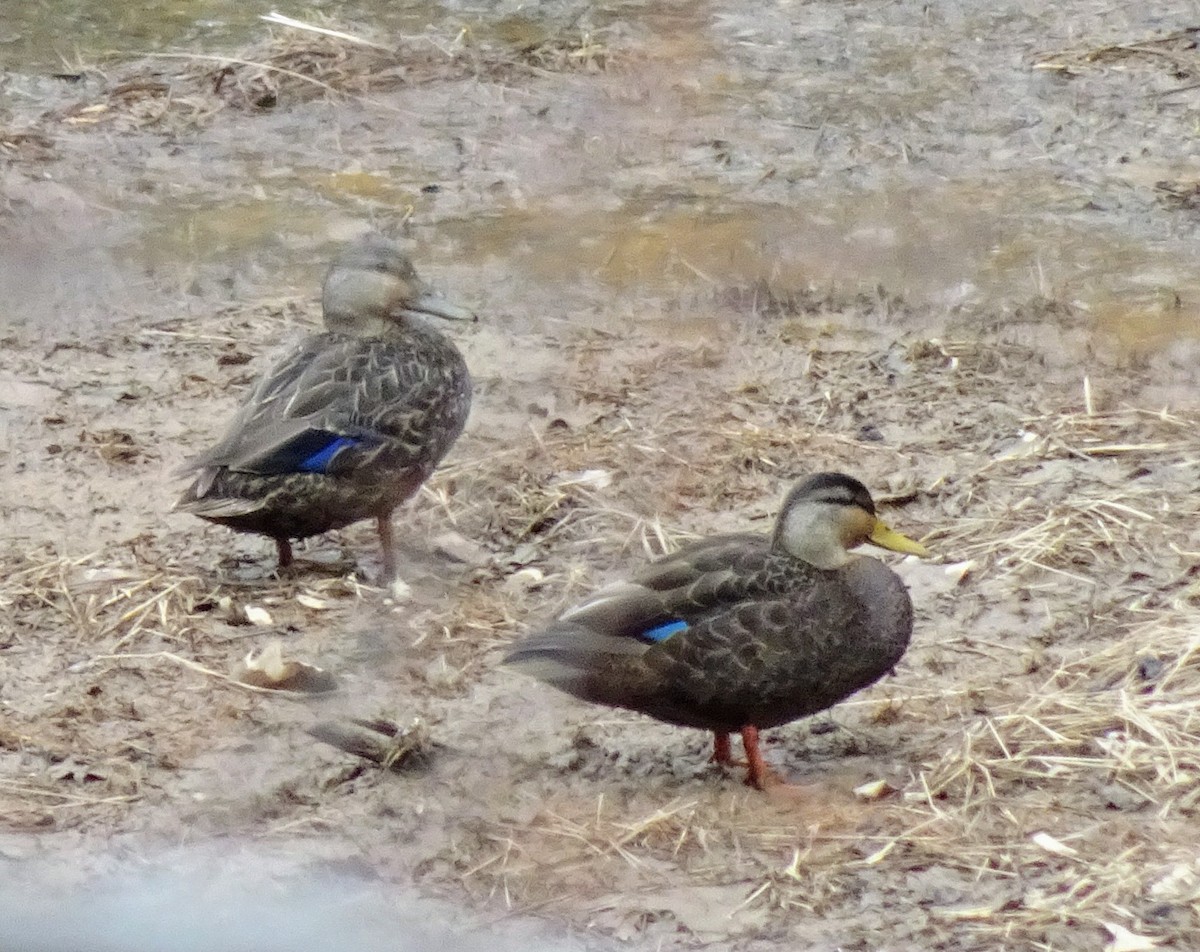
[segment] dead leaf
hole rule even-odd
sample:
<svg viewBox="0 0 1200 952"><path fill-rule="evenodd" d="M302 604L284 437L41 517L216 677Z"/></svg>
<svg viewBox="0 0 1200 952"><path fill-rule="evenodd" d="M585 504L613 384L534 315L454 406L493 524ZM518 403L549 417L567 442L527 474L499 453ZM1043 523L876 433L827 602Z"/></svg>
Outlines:
<svg viewBox="0 0 1200 952"><path fill-rule="evenodd" d="M488 552L478 543L468 539L459 533L452 531L447 531L437 536L433 541L434 551L457 562L473 566L480 566L487 563L489 556Z"/></svg>
<svg viewBox="0 0 1200 952"><path fill-rule="evenodd" d="M233 678L241 683L261 688L309 693L322 693L335 690L337 686L336 679L323 669L302 662L282 659L282 643L278 640L272 640L257 655L252 650L234 669Z"/></svg>

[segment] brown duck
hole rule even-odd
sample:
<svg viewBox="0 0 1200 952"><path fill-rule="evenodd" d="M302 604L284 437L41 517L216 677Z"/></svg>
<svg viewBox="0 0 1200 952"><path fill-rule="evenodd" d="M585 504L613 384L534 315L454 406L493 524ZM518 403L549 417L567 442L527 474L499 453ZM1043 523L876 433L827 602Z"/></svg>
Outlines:
<svg viewBox="0 0 1200 952"><path fill-rule="evenodd" d="M250 393L222 439L181 471L197 475L174 507L238 531L266 535L275 541L281 568L292 563L291 542L370 518L375 519L382 549L383 579L391 581L396 570L391 518L394 509L417 491L461 434L470 410L472 385L466 364L456 347L423 319L429 315L454 320L475 320L475 314L431 294L399 247L374 234L354 243L334 262L323 285L324 332L307 338L266 372Z"/></svg>
<svg viewBox="0 0 1200 952"><path fill-rule="evenodd" d="M772 536L748 533L719 535L695 542L645 567L630 580L602 590L514 648L503 660L580 699L641 712L669 723L714 731L714 762L731 764L730 734L741 732L748 766L747 783L761 788L777 779L766 766L759 747L759 731L822 711L889 673L906 651L912 630L912 603L902 580L880 560L847 551L866 542L899 552L927 556L924 547L885 526L866 487L853 477L833 472L815 474L796 485L786 497Z"/></svg>

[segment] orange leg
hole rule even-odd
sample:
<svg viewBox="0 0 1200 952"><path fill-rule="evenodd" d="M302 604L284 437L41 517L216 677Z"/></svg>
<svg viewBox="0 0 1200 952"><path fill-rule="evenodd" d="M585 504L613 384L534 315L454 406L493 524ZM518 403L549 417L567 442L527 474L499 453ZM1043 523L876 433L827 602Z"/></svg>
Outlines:
<svg viewBox="0 0 1200 952"><path fill-rule="evenodd" d="M742 727L741 731L748 767L745 783L760 790L766 790L768 786L773 786L783 784L783 779L766 764L760 749L758 729L752 725L747 725Z"/></svg>
<svg viewBox="0 0 1200 952"><path fill-rule="evenodd" d="M729 765L733 763L731 747L730 734L724 731L714 731L714 738L713 753L710 759L711 762L721 765Z"/></svg>

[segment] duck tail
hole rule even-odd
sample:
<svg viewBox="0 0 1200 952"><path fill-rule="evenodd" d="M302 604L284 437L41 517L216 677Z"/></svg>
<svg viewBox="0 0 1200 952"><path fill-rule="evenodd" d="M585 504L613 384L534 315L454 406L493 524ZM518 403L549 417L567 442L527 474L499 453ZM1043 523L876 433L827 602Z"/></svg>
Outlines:
<svg viewBox="0 0 1200 952"><path fill-rule="evenodd" d="M501 662L576 697L597 701L597 681L623 659L637 657L644 653L648 646L634 639L602 634L580 625L568 623L559 623L522 641L506 654Z"/></svg>

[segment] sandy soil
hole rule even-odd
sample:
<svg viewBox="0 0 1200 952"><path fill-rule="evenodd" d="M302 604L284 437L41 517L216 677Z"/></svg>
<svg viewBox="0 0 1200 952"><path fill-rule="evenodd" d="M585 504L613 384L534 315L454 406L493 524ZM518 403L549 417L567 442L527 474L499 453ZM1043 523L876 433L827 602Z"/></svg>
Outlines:
<svg viewBox="0 0 1200 952"><path fill-rule="evenodd" d="M1084 3L991 10L817 3L769 6L754 17L709 5L632 9L585 32L578 24L455 46L453 29L404 40L405 57L329 62L330 48L287 37L290 64L347 95L243 68L214 85L212 66L187 63L145 81L146 64L115 65L66 89L24 77L40 98L9 113L0 287L7 301L0 386L4 485L0 591L0 856L7 871L73 898L138 866L190 906L200 869L313 908L312 893L355 896L400 923L429 900L428 927L542 919L555 947L892 949L1193 948L1200 940L1194 836L1200 729L1190 721L1197 588L1197 374L1185 256L1192 248L1185 142L1193 113L1144 98L1183 86L1199 63L1188 34L1147 48L1113 47L1190 25ZM899 563L919 611L915 644L894 676L823 717L770 732L767 757L806 793L779 803L705 762L707 736L573 703L496 666L505 645L583 594L693 533L765 527L792 478L826 467L855 473L889 506L888 521L936 551L933 561ZM270 545L170 513L173 468L216 435L246 386L286 344L316 325L319 276L336 243L370 223L411 237L423 273L485 316L458 338L478 384L471 424L446 464L402 514L404 592L369 587L377 556L369 525L312 541L301 573L277 579ZM387 773L311 738L314 723L380 717L424 723L434 744L424 762ZM335 675L339 690L318 696L252 690L229 679L239 661L270 643ZM207 893L237 931L256 916L232 887ZM365 948L427 947L407 929L355 938ZM143 913L95 905L75 918L126 922ZM234 948L222 934L186 947ZM45 948L75 947L50 929Z"/></svg>

